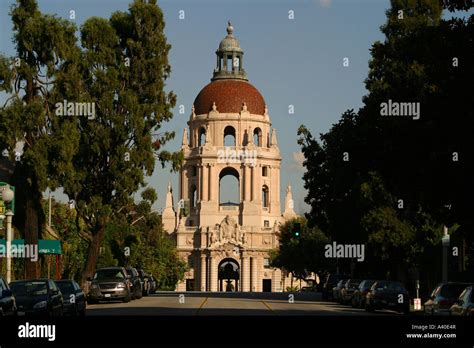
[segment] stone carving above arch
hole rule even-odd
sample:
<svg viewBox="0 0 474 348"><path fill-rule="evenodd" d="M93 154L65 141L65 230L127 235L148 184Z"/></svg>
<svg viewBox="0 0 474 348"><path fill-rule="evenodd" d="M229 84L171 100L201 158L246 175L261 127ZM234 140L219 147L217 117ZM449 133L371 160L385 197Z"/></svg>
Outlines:
<svg viewBox="0 0 474 348"><path fill-rule="evenodd" d="M215 248L224 247L227 249L233 248L236 246L240 247L243 246L247 243L247 237L245 232L241 230L240 226L234 218L228 215L227 215L220 224L216 224L213 229L210 230L210 246Z"/></svg>

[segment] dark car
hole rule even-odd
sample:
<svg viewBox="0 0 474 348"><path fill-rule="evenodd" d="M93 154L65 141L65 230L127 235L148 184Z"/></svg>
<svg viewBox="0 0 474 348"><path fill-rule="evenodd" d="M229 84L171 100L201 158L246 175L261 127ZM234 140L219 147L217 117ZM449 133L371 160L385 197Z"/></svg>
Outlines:
<svg viewBox="0 0 474 348"><path fill-rule="evenodd" d="M472 284L467 283L453 282L445 283L438 284L431 294L430 298L424 303L424 310L426 314L437 315L449 315L449 311L451 307L458 298L465 288Z"/></svg>
<svg viewBox="0 0 474 348"><path fill-rule="evenodd" d="M31 280L21 280L10 283L10 287L15 297L17 306L18 315L34 315L57 316L61 316L63 313L63 296L53 280L49 279L33 279Z"/></svg>
<svg viewBox="0 0 474 348"><path fill-rule="evenodd" d="M322 295L323 299L330 300L332 300L334 296L333 295L333 289L341 279L344 276L340 274L329 274L326 279L322 287Z"/></svg>
<svg viewBox="0 0 474 348"><path fill-rule="evenodd" d="M135 268L131 267L127 267L126 270L131 285L130 286L131 291L132 295L132 299L138 299L142 298L143 294L142 280L141 279L138 272Z"/></svg>
<svg viewBox="0 0 474 348"><path fill-rule="evenodd" d="M360 308L365 308L365 306L366 296L371 287L375 282L375 280L363 280L354 292L351 303L353 307Z"/></svg>
<svg viewBox="0 0 474 348"><path fill-rule="evenodd" d="M87 296L87 302L90 304L95 304L102 300L121 300L124 302L129 302L132 298L131 281L124 267L108 267L99 269L95 272L94 277L88 279L91 283L90 290Z"/></svg>
<svg viewBox="0 0 474 348"><path fill-rule="evenodd" d="M86 309L86 301L85 294L77 283L73 280L60 280L55 282L63 296L64 314L79 315L85 315Z"/></svg>
<svg viewBox="0 0 474 348"><path fill-rule="evenodd" d="M474 286L467 286L464 290L459 297L455 302L450 309L450 314L458 316L474 316Z"/></svg>
<svg viewBox="0 0 474 348"><path fill-rule="evenodd" d="M137 269L141 283L142 291L144 296L148 296L150 292L150 285L148 281L148 278L145 272L141 269Z"/></svg>
<svg viewBox="0 0 474 348"><path fill-rule="evenodd" d="M11 290L6 281L1 275L0 277L0 316L15 315L17 314L17 310L16 301L12 291Z"/></svg>
<svg viewBox="0 0 474 348"><path fill-rule="evenodd" d="M341 290L340 302L343 304L347 304L351 303L352 299L353 296L355 291L359 285L361 281L360 279L349 279Z"/></svg>
<svg viewBox="0 0 474 348"><path fill-rule="evenodd" d="M347 282L349 280L345 278L343 279L341 279L333 289L332 292L332 296L333 300L337 302L341 302L341 291Z"/></svg>
<svg viewBox="0 0 474 348"><path fill-rule="evenodd" d="M158 285L155 278L152 274L145 276L145 280L148 284L148 291L150 294L154 294L156 291Z"/></svg>
<svg viewBox="0 0 474 348"><path fill-rule="evenodd" d="M410 310L410 304L409 295L406 289L400 282L392 281L376 281L368 292L366 298L365 310L370 312L376 310L387 309L394 310L403 313L408 314Z"/></svg>

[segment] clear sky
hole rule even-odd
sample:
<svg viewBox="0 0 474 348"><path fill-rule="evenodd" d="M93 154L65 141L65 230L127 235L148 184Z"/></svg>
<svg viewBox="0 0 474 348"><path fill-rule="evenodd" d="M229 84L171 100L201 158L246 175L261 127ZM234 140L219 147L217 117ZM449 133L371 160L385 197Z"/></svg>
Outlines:
<svg viewBox="0 0 474 348"><path fill-rule="evenodd" d="M193 101L202 87L209 83L215 63L215 51L226 34L227 20L231 20L234 27L234 35L238 38L245 53L244 65L251 83L259 89L266 101L282 154L281 193L283 201L286 185L291 182L296 211L301 213L307 209L303 202L305 194L302 181L303 169L301 165L296 133L298 126L304 124L316 135L327 131L347 108L357 109L362 105L361 98L366 92L363 82L368 73L369 49L375 40L384 40L379 28L386 20L385 11L389 6L389 1L378 0L224 0L166 0L157 2L165 14L167 38L172 46L169 59L173 71L166 88L175 92L178 98L173 120L162 129L177 131L177 138L166 145L169 150L179 149L183 129L186 125ZM76 12L75 22L79 27L89 16L109 17L115 10L127 11L129 0L39 0L40 11L69 19L70 9ZM0 53L13 56L11 21L8 14L13 0L0 0ZM167 183L171 181L177 195L177 176L158 164L155 173L148 179L149 185L157 190L159 198L155 208L163 207ZM178 107L182 103L186 111L184 115L178 113ZM349 67L343 67L343 57L349 57ZM288 112L289 105L294 105L295 113L291 116ZM184 11L185 19L179 19L180 10ZM294 19L289 19L289 11L294 11Z"/></svg>

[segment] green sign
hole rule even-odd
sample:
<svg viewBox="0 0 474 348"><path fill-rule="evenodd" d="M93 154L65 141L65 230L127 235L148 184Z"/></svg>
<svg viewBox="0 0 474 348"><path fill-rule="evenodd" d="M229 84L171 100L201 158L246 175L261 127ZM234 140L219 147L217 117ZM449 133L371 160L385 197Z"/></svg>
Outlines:
<svg viewBox="0 0 474 348"><path fill-rule="evenodd" d="M41 254L62 254L61 245L61 241L59 240L39 240L38 243L38 253ZM16 247L24 245L24 240L22 239L18 239L20 240L14 240L12 241L12 245ZM6 240L4 239L0 239L0 245L6 246Z"/></svg>

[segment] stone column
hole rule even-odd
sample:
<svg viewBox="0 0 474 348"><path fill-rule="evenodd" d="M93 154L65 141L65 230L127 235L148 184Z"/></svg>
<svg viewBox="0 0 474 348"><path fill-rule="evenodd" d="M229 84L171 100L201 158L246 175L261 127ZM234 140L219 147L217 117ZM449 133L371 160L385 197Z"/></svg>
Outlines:
<svg viewBox="0 0 474 348"><path fill-rule="evenodd" d="M206 257L205 255L201 255L201 263L200 270L201 272L200 277L200 281L201 291L206 291Z"/></svg>
<svg viewBox="0 0 474 348"><path fill-rule="evenodd" d="M208 164L204 164L202 168L202 195L201 199L206 202L209 198L208 197Z"/></svg>
<svg viewBox="0 0 474 348"><path fill-rule="evenodd" d="M245 199L246 201L250 201L251 197L250 193L251 183L251 174L250 167L246 165L244 166L245 174L244 180L245 182Z"/></svg>
<svg viewBox="0 0 474 348"><path fill-rule="evenodd" d="M236 70L236 66L235 68L234 63L236 56L234 52L232 55L232 71L235 72Z"/></svg>
<svg viewBox="0 0 474 348"><path fill-rule="evenodd" d="M202 184L203 168L202 164L197 164L198 174L197 180L196 181L197 187L196 191L197 197L196 201L198 202L201 201L202 197Z"/></svg>
<svg viewBox="0 0 474 348"><path fill-rule="evenodd" d="M251 290L252 292L256 292L257 290L257 283L258 281L257 276L258 264L257 259L256 257L252 257L251 260Z"/></svg>
<svg viewBox="0 0 474 348"><path fill-rule="evenodd" d="M209 200L216 202L217 200L215 196L217 191L217 189L215 186L216 182L218 185L218 181L216 180L215 179L215 166L214 164L210 164L209 172Z"/></svg>
<svg viewBox="0 0 474 348"><path fill-rule="evenodd" d="M250 291L250 260L248 256L243 256L242 259L241 281L241 291L246 292Z"/></svg>
<svg viewBox="0 0 474 348"><path fill-rule="evenodd" d="M209 274L210 280L210 291L215 292L219 291L218 290L217 288L218 278L218 274L217 269L216 260L215 256L211 256L210 259L210 270Z"/></svg>

